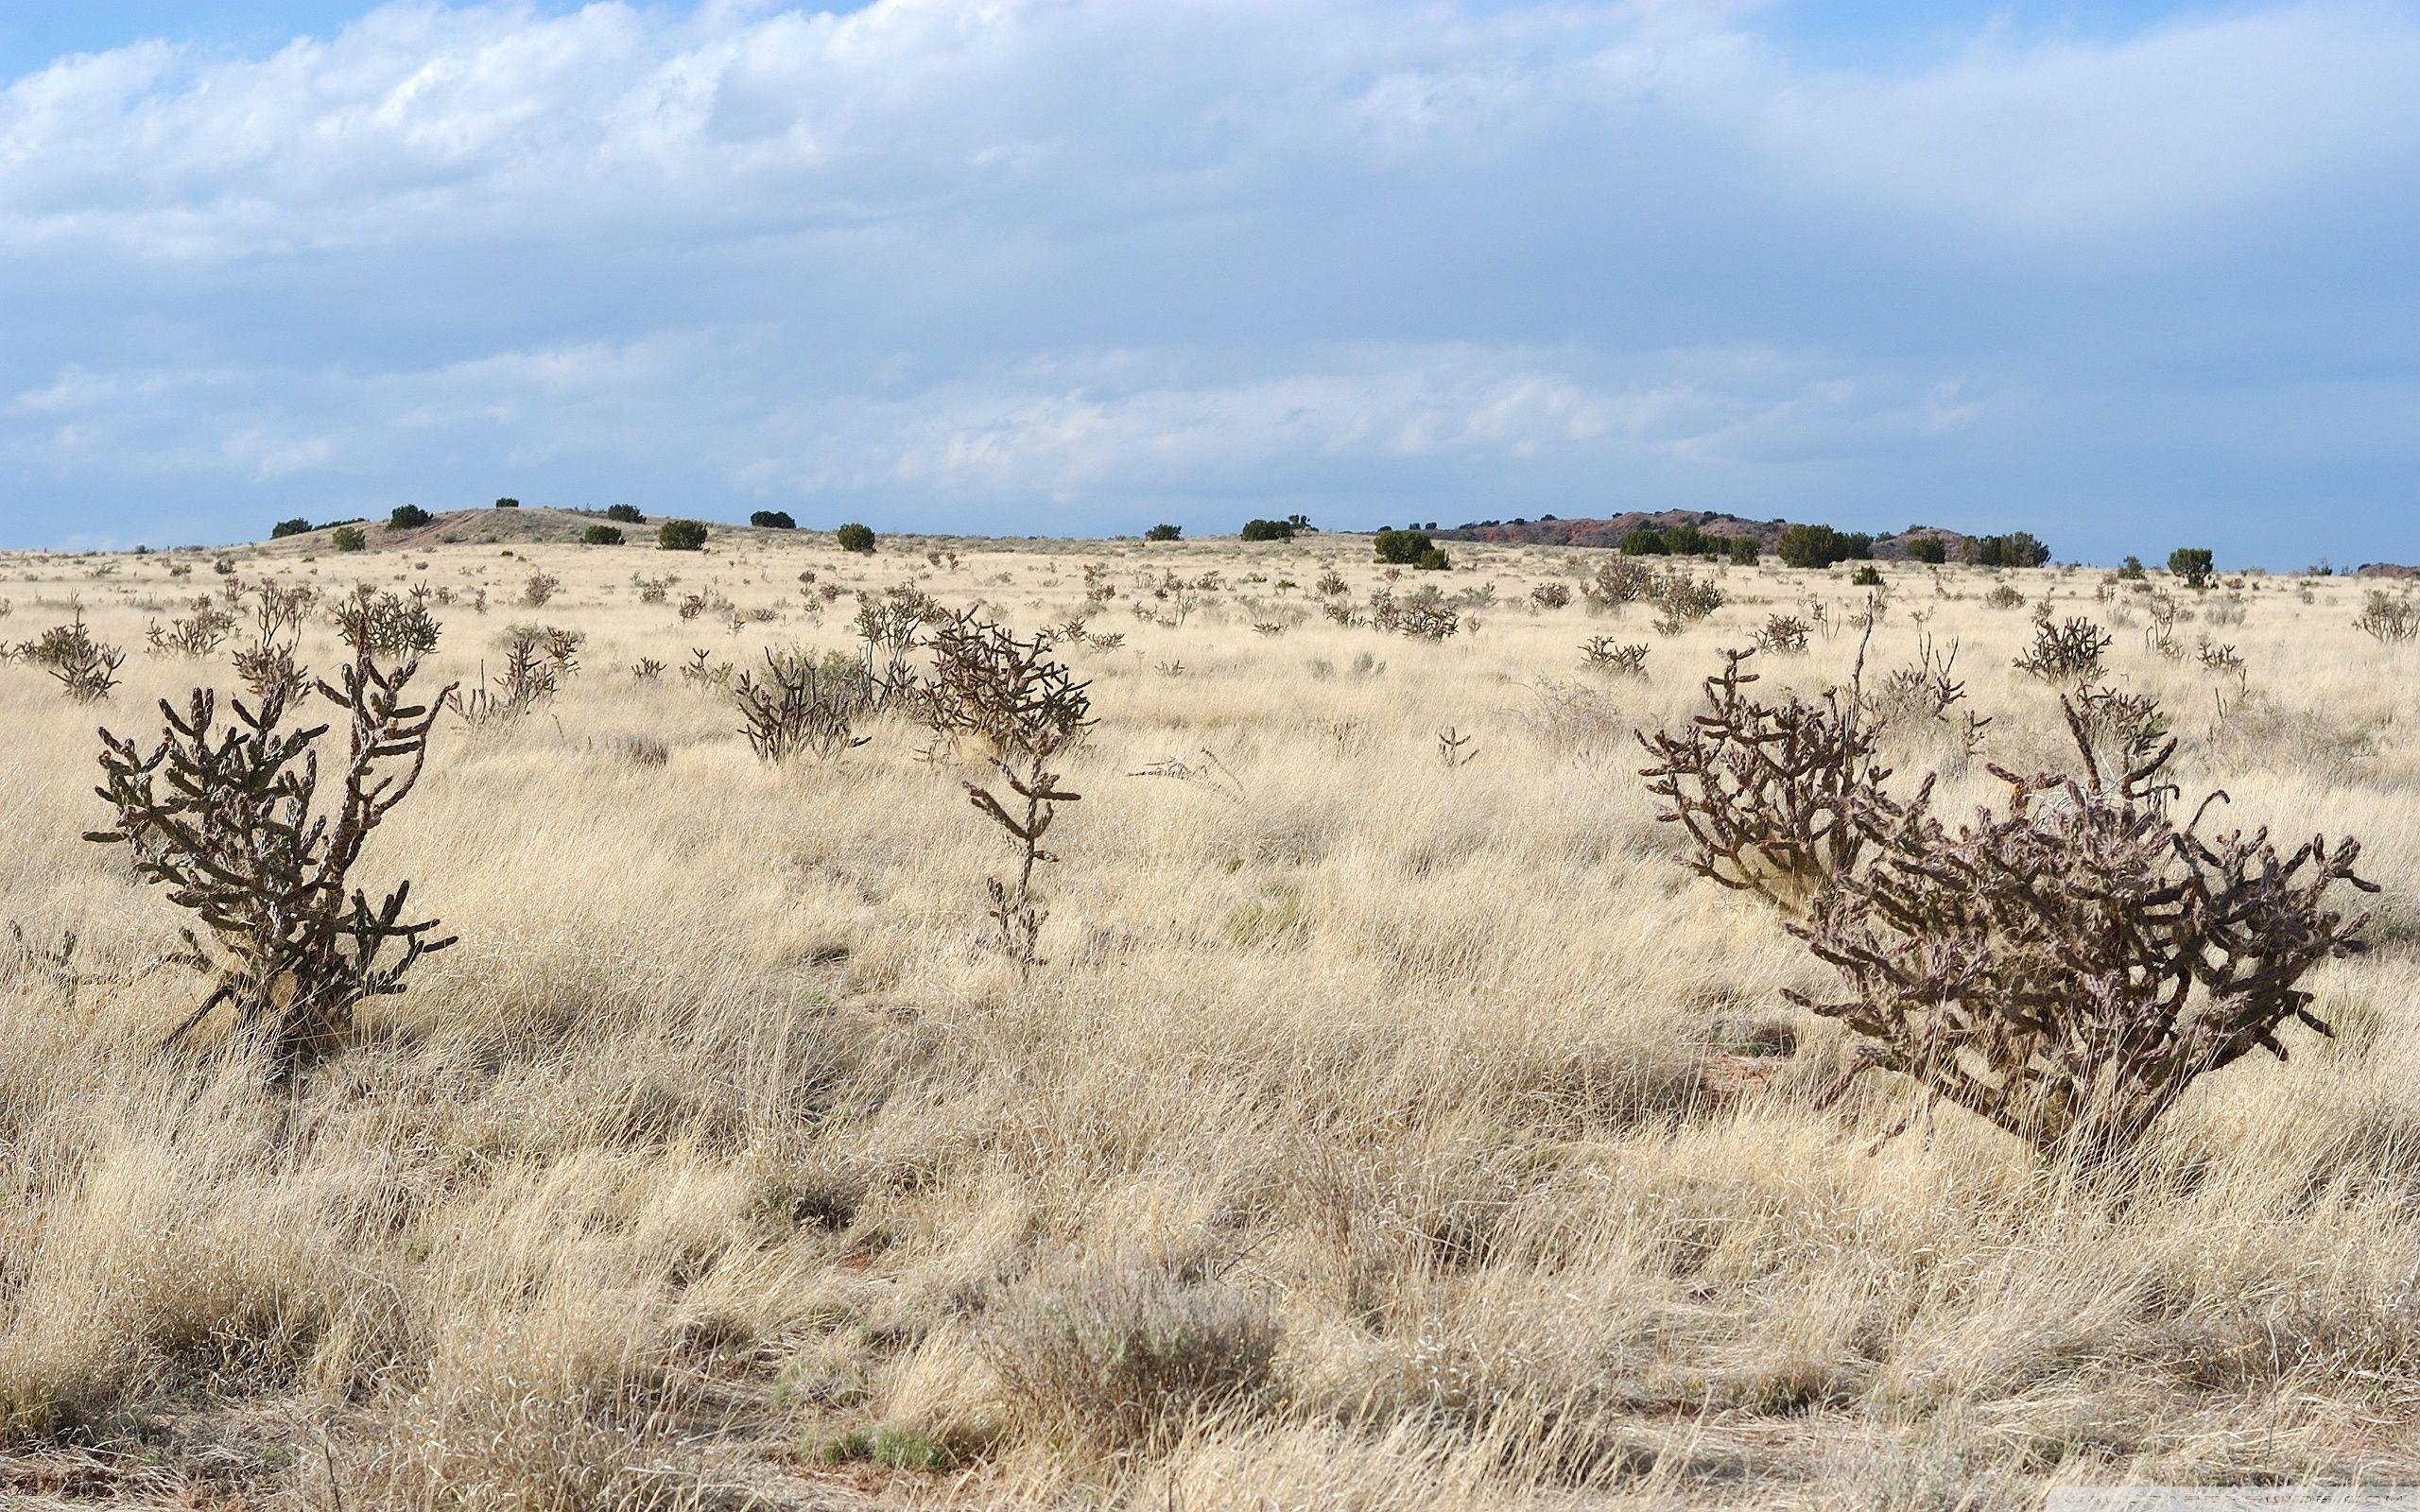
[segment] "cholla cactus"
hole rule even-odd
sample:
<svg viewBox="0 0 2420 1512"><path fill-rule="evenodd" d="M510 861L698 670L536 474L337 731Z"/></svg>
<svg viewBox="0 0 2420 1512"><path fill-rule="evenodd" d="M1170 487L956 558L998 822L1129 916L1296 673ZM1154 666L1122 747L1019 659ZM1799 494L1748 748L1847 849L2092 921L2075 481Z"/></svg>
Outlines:
<svg viewBox="0 0 2420 1512"><path fill-rule="evenodd" d="M127 659L123 649L97 642L85 625L80 605L68 625L56 627L17 648L17 654L31 663L44 667L61 685L66 696L75 703L93 703L107 699L118 684L116 674Z"/></svg>
<svg viewBox="0 0 2420 1512"><path fill-rule="evenodd" d="M868 737L854 733L857 720L873 708L873 688L865 666L859 661L836 654L821 661L804 650L767 650L762 679L743 671L731 692L745 723L741 731L759 759L780 765L803 754L825 762L868 743Z"/></svg>
<svg viewBox="0 0 2420 1512"><path fill-rule="evenodd" d="M2054 627L2046 615L2037 619L2033 644L2013 663L2019 669L2050 683L2074 683L2099 676L2103 657L2111 643L2111 637L2088 618L2073 617Z"/></svg>
<svg viewBox="0 0 2420 1512"><path fill-rule="evenodd" d="M962 784L971 803L1001 827L1019 846L1020 863L1014 883L987 878L994 942L1025 974L1043 962L1037 948L1046 915L1035 891L1037 868L1059 858L1041 844L1055 819L1058 805L1080 799L1048 765L1090 726L1088 688L1049 653L1048 637L1023 638L969 611L947 618L934 630L934 677L924 696L927 721L942 735L976 734L989 744L991 761L1015 799L1008 804L975 782Z"/></svg>
<svg viewBox="0 0 2420 1512"><path fill-rule="evenodd" d="M1026 639L971 610L941 616L930 631L931 672L916 695L922 718L937 734L952 739L969 735L982 741L997 755L1051 754L1090 727L1088 685L1075 679L1070 669L1051 654L1055 641L1049 631Z"/></svg>
<svg viewBox="0 0 2420 1512"><path fill-rule="evenodd" d="M314 813L320 780L319 743L329 726L290 727L291 681L272 680L254 707L231 698L232 722L221 729L215 691L196 688L183 711L163 699L166 730L149 754L104 729L100 795L114 809L114 826L85 838L130 845L137 874L169 889L169 901L198 916L209 937L187 928L182 962L216 976L209 996L167 1037L171 1044L222 1005L233 1010L237 1032L285 1065L340 1038L360 1000L398 992L410 967L453 940L434 936L439 921L405 919L409 883L400 883L376 905L349 878L371 833L411 792L423 769L440 698L422 705L406 701L418 659L384 663L379 646L434 641L434 626L413 601L366 593L347 602L339 621L354 654L337 685L317 681L317 693L346 713L347 739L341 792L331 813Z"/></svg>
<svg viewBox="0 0 2420 1512"><path fill-rule="evenodd" d="M2285 1058L2279 1029L2292 1022L2329 1034L2298 981L2319 961L2360 950L2360 924L2326 906L2335 884L2377 891L2355 873L2359 843L2314 838L2282 857L2262 831L2205 839L2198 830L2217 793L2182 827L2169 819L2160 775L2173 744L2106 781L2083 713L2070 701L2066 712L2085 775L2017 776L1994 768L2013 788L2008 811L1950 830L1919 810L1905 812L1869 866L1837 876L1808 921L1790 928L1845 978L1846 994L1826 1002L1790 991L1792 1001L1844 1022L1860 1037L1849 1071L1822 1099L1835 1101L1863 1071L1892 1070L2042 1149L2097 1162L2133 1144L2199 1076L2259 1048Z"/></svg>
<svg viewBox="0 0 2420 1512"><path fill-rule="evenodd" d="M1793 615L1776 613L1769 615L1763 627L1756 632L1755 641L1758 648L1773 655L1799 655L1806 650L1811 628L1807 623Z"/></svg>
<svg viewBox="0 0 2420 1512"><path fill-rule="evenodd" d="M1855 681L1810 703L1793 695L1778 705L1764 704L1746 692L1758 677L1743 670L1754 650L1726 651L1724 670L1704 681L1707 709L1676 732L1640 733L1638 738L1657 763L1643 770L1650 793L1665 801L1657 819L1681 825L1693 841L1685 866L1723 886L1758 893L1792 910L1802 907L1828 880L1853 867L1876 828L1897 821L1903 810L1883 789L1890 773L1874 759L1881 725L1862 708Z"/></svg>

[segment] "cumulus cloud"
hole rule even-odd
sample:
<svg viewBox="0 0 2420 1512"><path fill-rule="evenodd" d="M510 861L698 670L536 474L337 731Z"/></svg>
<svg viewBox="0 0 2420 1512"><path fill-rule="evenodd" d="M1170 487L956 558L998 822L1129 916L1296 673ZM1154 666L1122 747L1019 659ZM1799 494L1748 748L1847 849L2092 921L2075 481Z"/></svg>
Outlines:
<svg viewBox="0 0 2420 1512"><path fill-rule="evenodd" d="M2084 550L2115 542L2112 506L2163 522L2218 504L2247 548L2264 549L2258 511L2287 468L2342 501L2409 482L2408 347L2381 335L2415 237L2407 194L2420 163L2420 115L2402 101L2420 64L2420 17L2395 4L2232 9L2100 39L1982 34L1939 56L1860 72L1801 60L1762 7L1295 3L1291 0L881 0L861 9L395 4L262 56L230 57L194 37L64 59L0 86L0 257L24 310L0 362L0 450L12 539L57 539L99 509L132 533L251 534L258 515L516 494L576 503L675 490L695 507L847 508L893 524L1027 530L1134 528L1141 509L1195 508L1201 527L1279 497L1351 521L1680 505L1879 523L2027 524ZM2281 421L2258 447L2194 419L2201 403L2254 422L2273 399Z"/></svg>

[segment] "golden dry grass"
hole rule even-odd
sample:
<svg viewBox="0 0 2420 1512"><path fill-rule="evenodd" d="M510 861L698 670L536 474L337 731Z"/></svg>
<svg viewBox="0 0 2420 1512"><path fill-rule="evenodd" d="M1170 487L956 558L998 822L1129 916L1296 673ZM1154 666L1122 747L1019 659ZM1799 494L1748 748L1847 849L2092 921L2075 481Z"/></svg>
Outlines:
<svg viewBox="0 0 2420 1512"><path fill-rule="evenodd" d="M0 665L0 913L39 948L77 935L70 971L0 945L0 1503L450 1508L925 1505L1346 1508L2024 1506L2060 1483L2420 1480L2420 1040L2413 658L2353 631L2360 584L2253 578L2244 591L2249 698L2118 627L2114 671L2175 713L2187 787L2225 786L2242 820L2360 835L2382 897L2374 954L2323 969L2320 1009L2341 1036L2208 1078L2158 1131L2143 1171L2118 1190L2044 1170L2016 1143L1949 1110L1868 1154L1909 1094L1876 1077L1829 1113L1811 1110L1843 1041L1780 996L1830 982L1766 909L1685 875L1641 789L1632 727L1679 718L1720 647L1812 596L1846 617L1845 576L1723 569L1730 605L1687 633L1530 602L1532 584L1577 581L1594 554L1462 546L1448 590L1495 589L1474 632L1426 644L1305 614L1323 569L1375 587L1361 538L1280 545L890 541L872 559L758 534L695 557L546 543L329 556L238 551L241 575L487 589L489 612L448 607L438 674L473 679L514 620L587 631L584 669L549 710L500 735L444 723L424 787L371 846L367 882L405 876L462 941L369 1013L361 1041L286 1092L159 1037L195 999L192 979L158 964L182 919L97 846L94 724L155 729L154 699L230 673L144 650L143 625L216 583L207 557L0 557L11 642L84 610L96 633L135 652L112 702L78 708L38 669ZM1082 798L1059 821L1042 968L1027 983L982 947L982 878L1010 857L959 787L977 765L894 722L835 765L760 766L712 694L632 680L632 661L850 644L849 598L817 610L798 574L851 591L908 580L1028 628L1081 611L1087 561L1119 590L1092 621L1125 644L1074 649L1101 723L1063 765ZM1982 604L1983 574L1895 567L1875 666L1954 636L1996 759L2019 767L2058 755L2055 696L2010 669L2027 617ZM779 617L736 630L639 601L632 576L668 573ZM1653 642L1648 683L1591 680L1575 646L1596 632ZM1175 627L1129 615L1168 572L1223 576ZM1766 674L1810 689L1845 673L1855 635L1837 631ZM2016 575L2106 623L2095 572ZM1211 751L1240 787L1129 774ZM1955 763L1947 744L1917 736L1893 749L1904 771ZM566 585L543 610L510 607L533 568ZM1467 766L1439 760L1446 726L1475 737ZM1128 1411L1159 1386L1200 1411ZM1980 771L1952 770L1952 796L1988 797Z"/></svg>

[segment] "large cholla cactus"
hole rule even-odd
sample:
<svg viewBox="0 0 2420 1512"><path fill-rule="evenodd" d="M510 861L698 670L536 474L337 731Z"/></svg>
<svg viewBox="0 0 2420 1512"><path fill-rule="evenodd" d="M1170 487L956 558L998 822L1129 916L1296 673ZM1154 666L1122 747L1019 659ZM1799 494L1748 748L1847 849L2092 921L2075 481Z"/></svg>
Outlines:
<svg viewBox="0 0 2420 1512"><path fill-rule="evenodd" d="M296 684L273 679L252 706L231 697L232 720L222 729L214 690L195 689L183 712L163 699L166 730L150 753L103 729L101 796L114 810L114 826L87 839L130 845L135 868L146 881L168 887L170 902L197 915L208 936L187 928L183 962L216 976L209 996L167 1037L171 1043L222 1005L233 1013L237 1033L285 1064L342 1036L359 1001L397 991L417 960L453 942L434 936L439 921L405 919L409 883L400 883L376 905L348 880L370 834L412 790L425 763L428 737L443 695L424 705L405 702L418 658L384 664L381 648L431 643L435 630L420 605L387 594L348 602L337 622L354 655L335 686L319 680L316 692L345 712L348 736L340 794L328 812L315 812L320 787L319 743L329 726L288 727Z"/></svg>
<svg viewBox="0 0 2420 1512"><path fill-rule="evenodd" d="M1726 651L1724 670L1704 682L1707 708L1676 732L1640 733L1639 738L1657 764L1642 770L1650 793L1664 801L1656 818L1685 829L1692 842L1685 866L1725 887L1759 893L1791 909L1802 908L1829 879L1853 868L1876 828L1894 822L1903 810L1883 790L1890 772L1873 759L1880 724L1862 709L1855 688L1829 691L1814 703L1791 696L1776 706L1758 701L1746 691L1758 678L1743 669L1754 651Z"/></svg>
<svg viewBox="0 0 2420 1512"><path fill-rule="evenodd" d="M2199 1076L2259 1049L2286 1057L2278 1030L2291 1021L2329 1034L2298 981L2319 961L2360 950L2360 924L2325 906L2334 885L2378 890L2354 874L2360 845L2313 839L2282 857L2262 831L2207 839L2197 832L2218 793L2183 827L2169 820L2159 778L2173 742L2113 782L2104 782L2084 718L2072 702L2066 707L2085 776L2017 776L1994 768L2014 789L2007 814L1985 812L1953 832L1919 810L1904 814L1866 867L1841 874L1796 934L1843 974L1848 991L1838 1002L1789 996L1858 1033L1850 1071L1823 1099L1830 1103L1863 1071L1893 1070L2043 1149L2096 1162L2132 1144Z"/></svg>

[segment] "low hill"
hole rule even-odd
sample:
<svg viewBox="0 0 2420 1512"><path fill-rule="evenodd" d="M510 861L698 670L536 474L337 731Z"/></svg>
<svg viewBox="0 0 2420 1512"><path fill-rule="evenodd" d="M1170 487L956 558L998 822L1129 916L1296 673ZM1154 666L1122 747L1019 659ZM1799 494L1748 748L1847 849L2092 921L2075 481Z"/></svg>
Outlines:
<svg viewBox="0 0 2420 1512"><path fill-rule="evenodd" d="M381 520L331 523L309 531L278 538L266 543L269 549L322 554L334 551L333 533L347 523L363 530L368 550L423 549L441 544L577 544L584 531L596 524L615 524L632 544L652 544L661 521L682 516L648 514L644 524L608 521L602 512L547 507L479 508L438 511L427 524L399 529ZM805 533L707 522L715 538L793 538Z"/></svg>
<svg viewBox="0 0 2420 1512"><path fill-rule="evenodd" d="M1486 521L1427 531L1438 540L1612 548L1632 531L1691 525L1708 535L1755 539L1761 552L1771 553L1780 533L1795 522L1780 519L1756 522L1721 512L1676 510L1627 511L1605 517L1581 518L1541 517L1535 520ZM1969 537L1943 528L1918 526L1907 531L1876 538L1872 557L1885 560L1905 558L1910 541L1927 537L1943 540L1950 561L1962 559Z"/></svg>

